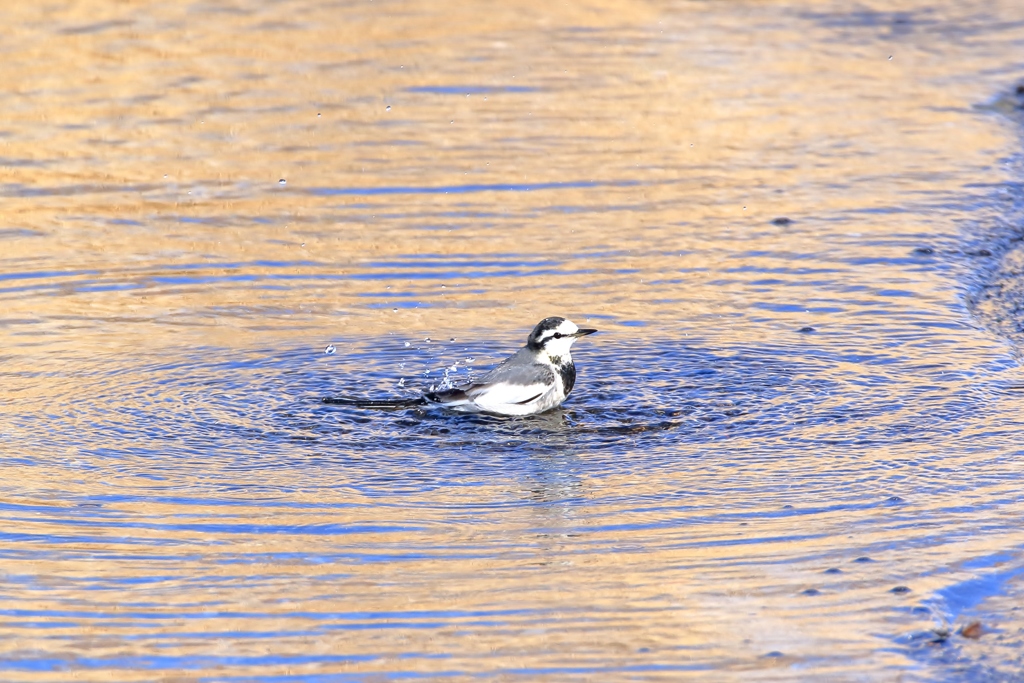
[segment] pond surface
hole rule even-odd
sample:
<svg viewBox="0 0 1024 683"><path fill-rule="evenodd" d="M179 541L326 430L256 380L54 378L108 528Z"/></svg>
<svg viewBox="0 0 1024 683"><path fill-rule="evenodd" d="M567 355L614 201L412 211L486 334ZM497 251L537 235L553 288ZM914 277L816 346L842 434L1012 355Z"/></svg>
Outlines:
<svg viewBox="0 0 1024 683"><path fill-rule="evenodd" d="M0 678L7 680L745 680L1024 680L1024 442L1024 377L1013 337L976 304L1022 216L1020 118L1011 115L1024 52L1024 12L1018 2L885 4L738 2L455 3L200 0L189 4L80 2L64 8L22 3L5 10L0 248L0 573ZM526 420L323 406L321 395L410 396L439 383L477 377L523 343L532 325L553 314L602 331L576 344L577 388L562 409ZM979 639L959 634L979 620Z"/></svg>

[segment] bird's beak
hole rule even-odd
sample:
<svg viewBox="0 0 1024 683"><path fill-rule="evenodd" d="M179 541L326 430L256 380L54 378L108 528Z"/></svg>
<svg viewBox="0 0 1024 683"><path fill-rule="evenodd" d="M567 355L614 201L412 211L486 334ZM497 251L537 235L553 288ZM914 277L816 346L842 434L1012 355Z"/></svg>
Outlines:
<svg viewBox="0 0 1024 683"><path fill-rule="evenodd" d="M580 337L589 335L597 332L599 330L595 329L585 328L581 328L575 333L571 336Z"/></svg>

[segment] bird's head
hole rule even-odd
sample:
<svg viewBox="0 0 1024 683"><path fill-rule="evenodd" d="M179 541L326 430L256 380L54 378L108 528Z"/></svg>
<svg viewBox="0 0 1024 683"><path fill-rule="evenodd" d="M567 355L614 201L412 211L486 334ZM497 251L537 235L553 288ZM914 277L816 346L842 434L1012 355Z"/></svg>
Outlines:
<svg viewBox="0 0 1024 683"><path fill-rule="evenodd" d="M578 338L594 333L597 329L580 328L569 320L559 317L549 317L537 324L528 337L527 348L537 352L545 352L550 358L557 358L568 354L571 346Z"/></svg>

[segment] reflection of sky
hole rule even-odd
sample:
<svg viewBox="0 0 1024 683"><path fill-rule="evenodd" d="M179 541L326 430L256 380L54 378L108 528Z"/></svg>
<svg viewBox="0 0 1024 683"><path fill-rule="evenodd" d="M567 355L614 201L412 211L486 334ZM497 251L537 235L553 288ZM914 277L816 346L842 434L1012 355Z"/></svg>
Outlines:
<svg viewBox="0 0 1024 683"><path fill-rule="evenodd" d="M1016 4L904 6L899 12L734 4L409 5L80 3L56 10L21 3L8 11L0 147L5 224L0 226L0 456L4 473L0 559L7 580L0 671L165 675L316 680L316 676L590 678L708 676L746 680L790 666L822 678L883 677L908 667L933 680L950 672L944 659L923 657L898 636L977 613L1009 634L1021 625L1008 606L1020 580L1020 370L1009 348L969 317L962 299L994 247L963 242L1005 220L1018 130L981 104L1009 86L1024 39ZM442 379L476 376L519 346L536 320L557 313L602 329L574 348L580 379L564 409L529 421L402 411L370 413L319 405L323 394L409 395ZM995 671L1009 656L982 637Z"/></svg>

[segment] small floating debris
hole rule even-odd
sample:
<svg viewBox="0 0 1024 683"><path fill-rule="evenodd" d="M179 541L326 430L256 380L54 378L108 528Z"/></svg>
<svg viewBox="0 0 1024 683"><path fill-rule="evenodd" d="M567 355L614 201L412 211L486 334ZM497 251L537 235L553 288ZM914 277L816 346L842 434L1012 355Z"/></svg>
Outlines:
<svg viewBox="0 0 1024 683"><path fill-rule="evenodd" d="M324 350L324 354L328 355L332 355L336 353L336 347L332 344L327 346Z"/></svg>
<svg viewBox="0 0 1024 683"><path fill-rule="evenodd" d="M911 589L907 586L901 585L890 589L889 593L898 594L905 594L911 592Z"/></svg>
<svg viewBox="0 0 1024 683"><path fill-rule="evenodd" d="M927 246L922 246L914 248L913 252L918 254L929 255L934 254L935 250L931 247Z"/></svg>
<svg viewBox="0 0 1024 683"><path fill-rule="evenodd" d="M391 110L391 106L389 105L387 105L385 109L386 111L390 111Z"/></svg>
<svg viewBox="0 0 1024 683"><path fill-rule="evenodd" d="M966 638L973 639L979 639L983 634L984 630L980 621L975 620L960 629L960 635Z"/></svg>
<svg viewBox="0 0 1024 683"><path fill-rule="evenodd" d="M278 184L281 186L287 185L286 184L286 179L282 178L278 180Z"/></svg>

